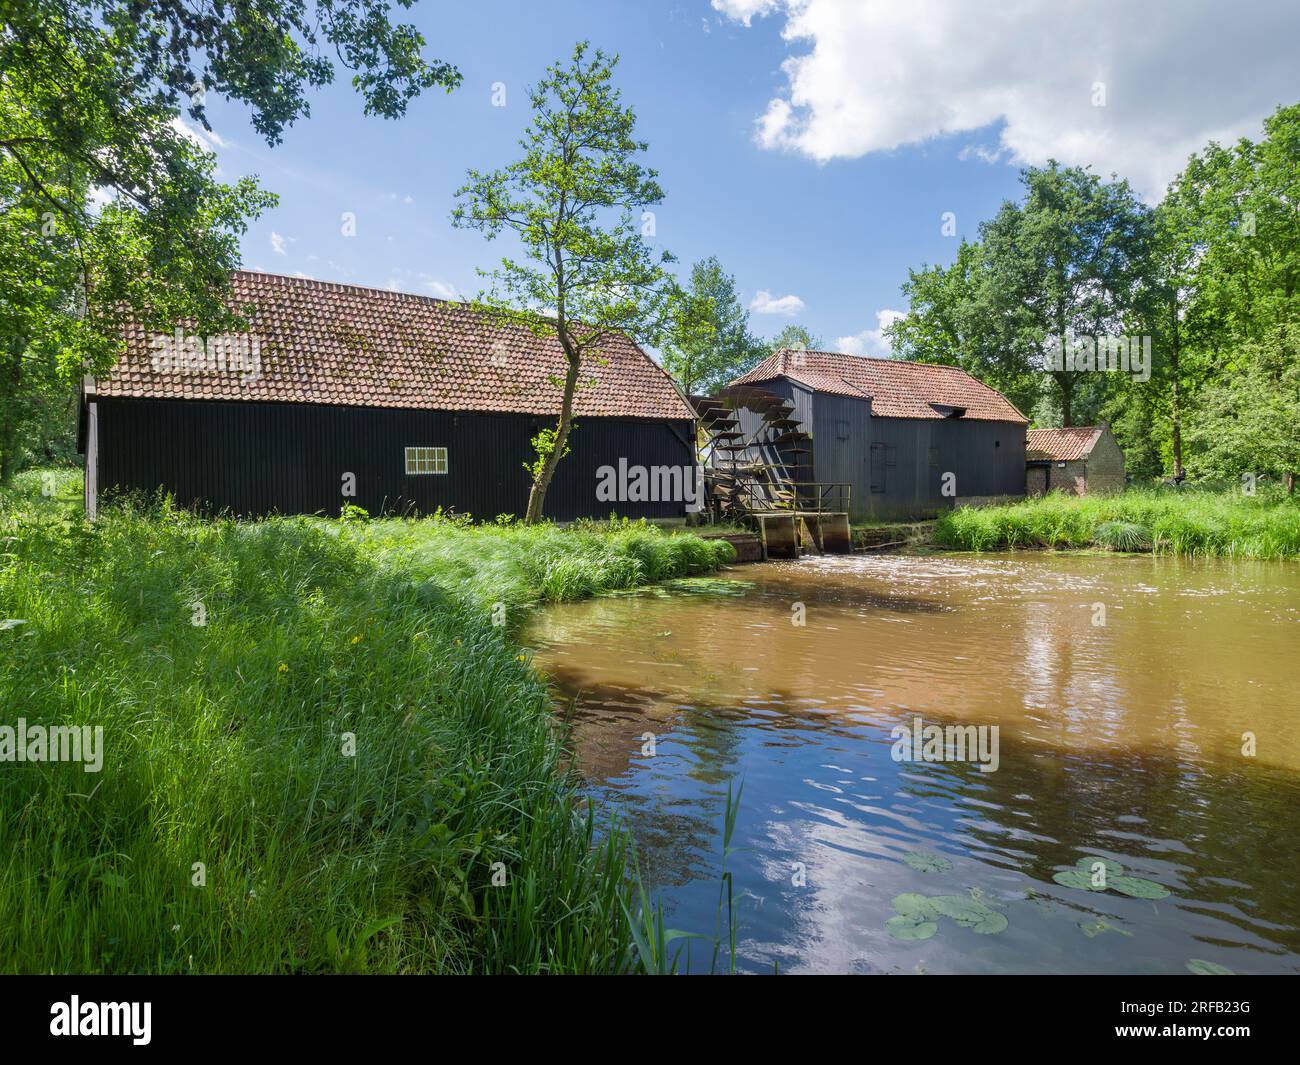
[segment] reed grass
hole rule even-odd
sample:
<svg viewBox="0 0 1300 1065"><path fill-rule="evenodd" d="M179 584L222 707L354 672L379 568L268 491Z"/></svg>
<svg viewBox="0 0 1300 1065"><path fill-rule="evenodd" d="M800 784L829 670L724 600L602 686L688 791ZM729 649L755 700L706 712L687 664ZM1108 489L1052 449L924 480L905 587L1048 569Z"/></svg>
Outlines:
<svg viewBox="0 0 1300 1065"><path fill-rule="evenodd" d="M103 726L103 771L88 774L79 763L0 763L0 971L90 973L623 972L637 965L628 919L630 842L621 830L598 831L596 813L580 801L545 686L492 608L558 600L711 569L729 559L730 547L627 522L569 530L507 526L475 530L447 520L338 523L304 518L206 522L167 506L109 508L92 527L79 516L79 471L48 478L23 474L0 497L0 618L23 622L0 630L0 722Z"/></svg>
<svg viewBox="0 0 1300 1065"><path fill-rule="evenodd" d="M1300 501L1275 492L1249 496L1240 493L1200 491L1130 490L1116 496L1074 497L1057 493L1011 505L958 509L941 516L934 529L934 542L948 548L980 551L1025 548L1097 548L1128 552L1149 551L1161 554L1252 559L1276 559L1300 557Z"/></svg>

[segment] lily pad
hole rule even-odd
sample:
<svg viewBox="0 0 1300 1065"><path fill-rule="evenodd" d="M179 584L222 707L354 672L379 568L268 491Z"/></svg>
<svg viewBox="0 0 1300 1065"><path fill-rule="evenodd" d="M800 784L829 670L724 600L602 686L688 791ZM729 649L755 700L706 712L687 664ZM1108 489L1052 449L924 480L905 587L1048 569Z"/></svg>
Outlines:
<svg viewBox="0 0 1300 1065"><path fill-rule="evenodd" d="M921 872L947 872L953 868L953 863L948 859L940 855L931 852L916 851L905 854L903 860L912 868Z"/></svg>
<svg viewBox="0 0 1300 1065"><path fill-rule="evenodd" d="M984 913L991 912L988 907L968 896L954 895L933 896L929 901L937 912L958 922L966 924L978 921Z"/></svg>
<svg viewBox="0 0 1300 1065"><path fill-rule="evenodd" d="M1234 971L1227 967L1214 962L1198 959L1192 959L1186 962L1186 968L1195 975L1236 975Z"/></svg>
<svg viewBox="0 0 1300 1065"><path fill-rule="evenodd" d="M886 927L890 935L900 940L925 940L935 935L938 929L937 922L930 920L917 920L912 917L899 914L892 917L886 922Z"/></svg>
<svg viewBox="0 0 1300 1065"><path fill-rule="evenodd" d="M1167 888L1153 881L1137 877L1124 875L1110 878L1107 886L1125 895L1136 898L1152 900L1157 900L1169 897L1171 893Z"/></svg>
<svg viewBox="0 0 1300 1065"><path fill-rule="evenodd" d="M1110 923L1103 919L1099 919L1095 921L1081 921L1077 925L1089 939L1105 932L1117 932L1125 936L1131 937L1133 933Z"/></svg>
<svg viewBox="0 0 1300 1065"><path fill-rule="evenodd" d="M1009 924L1008 919L1002 914L995 911L989 910L981 920L976 923L967 926L974 932L982 935L997 934L1006 930Z"/></svg>
<svg viewBox="0 0 1300 1065"><path fill-rule="evenodd" d="M938 912L930 899L923 895L916 893L904 893L896 896L891 900L891 904L898 915L918 921L933 921L936 917Z"/></svg>
<svg viewBox="0 0 1300 1065"><path fill-rule="evenodd" d="M1102 891L1106 889L1094 885L1090 874L1077 869L1071 869L1053 874L1053 880L1062 886L1090 891Z"/></svg>
<svg viewBox="0 0 1300 1065"><path fill-rule="evenodd" d="M1110 858L1089 858L1081 858L1073 864L1075 868L1093 878L1105 880L1108 887L1111 880L1118 876L1125 876L1125 868L1117 862L1110 861ZM1101 876L1097 876L1099 866L1106 871ZM1105 891L1105 887L1100 887L1098 891Z"/></svg>
<svg viewBox="0 0 1300 1065"><path fill-rule="evenodd" d="M1003 931L1009 926L1006 917L992 909L979 899L969 896L948 895L932 897L929 901L937 912L948 917L961 926L969 928L979 934L995 934Z"/></svg>

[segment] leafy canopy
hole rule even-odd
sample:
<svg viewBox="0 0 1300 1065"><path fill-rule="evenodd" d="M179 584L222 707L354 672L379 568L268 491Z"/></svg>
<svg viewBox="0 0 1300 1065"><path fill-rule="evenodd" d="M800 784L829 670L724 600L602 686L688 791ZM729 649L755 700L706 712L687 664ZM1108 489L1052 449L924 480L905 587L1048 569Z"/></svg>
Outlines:
<svg viewBox="0 0 1300 1065"><path fill-rule="evenodd" d="M653 339L664 325L671 289L664 265L674 260L666 251L656 255L647 234L653 232L653 215L641 213L664 199L655 171L644 166L639 157L649 146L636 137L634 109L624 105L612 79L619 59L580 41L567 64L554 63L529 94L533 117L519 142L523 155L506 167L490 171L470 170L451 217L455 226L480 231L491 241L506 231L514 235L524 258L504 256L496 268L479 272L491 285L478 301L498 314L523 323L541 335L557 335L571 361L596 350L614 331L641 339Z"/></svg>
<svg viewBox="0 0 1300 1065"><path fill-rule="evenodd" d="M161 329L190 318L201 331L238 326L239 315L226 307L230 272L239 265L238 244L248 222L276 201L250 177L228 185L216 181L214 160L183 116L208 129L205 102L209 91L249 104L254 126L274 145L288 125L309 112L306 91L331 80L336 62L351 69L368 113L398 118L414 95L436 85L452 89L461 75L445 63L422 59L423 38L412 27L392 24L388 0L241 0L240 4L200 0L0 0L0 414L0 481L11 472L16 432L55 373L68 382L109 367L120 345L120 325L126 315Z"/></svg>
<svg viewBox="0 0 1300 1065"><path fill-rule="evenodd" d="M663 351L664 366L688 394L715 392L756 364L768 350L749 330L749 317L739 298L734 277L725 272L717 258L712 256L696 263L692 268L688 285L678 293L674 304L672 322Z"/></svg>
<svg viewBox="0 0 1300 1065"><path fill-rule="evenodd" d="M653 248L654 215L646 209L663 201L656 172L639 161L648 146L636 137L636 113L623 103L612 79L618 59L580 41L568 62L553 64L529 94L532 116L520 141L521 157L503 168L488 171L470 170L452 214L453 225L483 233L490 240L510 233L522 254L504 256L496 268L479 272L490 284L475 302L499 318L525 326L536 335L557 337L566 358L566 374L552 383L561 390L561 411L554 433L542 433L533 441L539 460L529 467L534 479L526 520L540 521L545 495L557 464L567 452L575 396L582 372L600 363L602 345L619 333L651 343L661 335L674 305L674 284L665 268L674 258Z"/></svg>

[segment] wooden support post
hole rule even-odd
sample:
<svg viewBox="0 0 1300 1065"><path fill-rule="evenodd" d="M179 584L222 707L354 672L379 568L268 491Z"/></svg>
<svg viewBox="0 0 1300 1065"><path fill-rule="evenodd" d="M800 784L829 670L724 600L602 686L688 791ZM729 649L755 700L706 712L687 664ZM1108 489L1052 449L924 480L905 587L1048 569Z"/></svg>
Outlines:
<svg viewBox="0 0 1300 1065"><path fill-rule="evenodd" d="M800 555L800 549L798 529L798 520L793 514L762 514L757 516L765 546L765 552L768 557L797 559Z"/></svg>
<svg viewBox="0 0 1300 1065"><path fill-rule="evenodd" d="M823 550L827 553L850 553L852 548L851 528L848 513L821 514L820 519Z"/></svg>

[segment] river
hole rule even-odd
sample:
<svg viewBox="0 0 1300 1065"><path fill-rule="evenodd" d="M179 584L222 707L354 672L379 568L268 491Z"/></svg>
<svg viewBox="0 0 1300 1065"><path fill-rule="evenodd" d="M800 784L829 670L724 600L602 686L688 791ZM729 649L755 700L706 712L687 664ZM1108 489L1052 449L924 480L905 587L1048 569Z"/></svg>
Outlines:
<svg viewBox="0 0 1300 1065"><path fill-rule="evenodd" d="M843 556L731 568L720 576L541 610L525 637L572 722L576 760L593 793L633 827L646 886L662 898L671 928L712 935L716 921L727 783L744 784L729 866L738 902L738 968L753 972L1178 973L1214 965L1242 973L1300 972L1300 565L1028 552L1015 554ZM708 968L709 948L693 944L691 968ZM909 743L952 725L938 746Z"/></svg>

